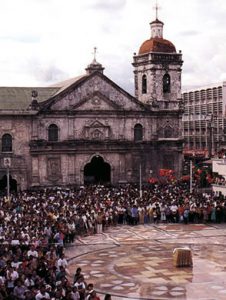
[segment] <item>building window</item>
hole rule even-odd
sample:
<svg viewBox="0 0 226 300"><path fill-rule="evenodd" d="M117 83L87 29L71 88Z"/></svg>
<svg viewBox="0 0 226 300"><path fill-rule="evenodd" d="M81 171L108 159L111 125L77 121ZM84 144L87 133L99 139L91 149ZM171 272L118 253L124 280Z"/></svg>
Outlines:
<svg viewBox="0 0 226 300"><path fill-rule="evenodd" d="M49 141L53 142L58 141L58 126L54 124L51 124L48 128L48 141Z"/></svg>
<svg viewBox="0 0 226 300"><path fill-rule="evenodd" d="M134 127L134 141L142 141L143 139L143 126L140 124L136 124Z"/></svg>
<svg viewBox="0 0 226 300"><path fill-rule="evenodd" d="M147 79L146 75L143 75L142 78L142 94L146 94L147 92Z"/></svg>
<svg viewBox="0 0 226 300"><path fill-rule="evenodd" d="M2 137L2 152L12 152L12 136L9 134L4 134Z"/></svg>
<svg viewBox="0 0 226 300"><path fill-rule="evenodd" d="M169 74L165 74L163 77L163 93L170 93L170 76Z"/></svg>

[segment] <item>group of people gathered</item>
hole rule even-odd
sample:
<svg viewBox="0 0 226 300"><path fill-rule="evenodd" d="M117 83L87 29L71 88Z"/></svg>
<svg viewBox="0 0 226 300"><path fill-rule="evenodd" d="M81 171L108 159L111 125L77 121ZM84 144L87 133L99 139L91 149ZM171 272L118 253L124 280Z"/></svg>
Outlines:
<svg viewBox="0 0 226 300"><path fill-rule="evenodd" d="M65 245L73 243L75 238L82 235L100 234L110 226L122 225L127 224L133 226L140 224L175 223L226 222L226 201L223 197L210 194L190 194L184 183L159 185L155 184L143 188L141 198L139 189L135 186L127 185L120 187L89 186L70 189L57 188L26 192L21 192L8 198L0 197L0 299L31 300L49 299L56 300L99 300L93 284L85 282L85 275L80 272L73 278L68 273L68 263L65 257ZM112 297L108 294L104 297L108 300Z"/></svg>

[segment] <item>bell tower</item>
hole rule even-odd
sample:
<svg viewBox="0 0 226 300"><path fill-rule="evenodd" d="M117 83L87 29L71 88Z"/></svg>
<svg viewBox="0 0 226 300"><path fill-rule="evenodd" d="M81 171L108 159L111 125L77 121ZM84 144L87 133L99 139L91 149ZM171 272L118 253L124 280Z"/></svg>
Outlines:
<svg viewBox="0 0 226 300"><path fill-rule="evenodd" d="M177 101L181 101L181 68L183 64L181 51L177 52L173 43L163 38L163 31L164 23L158 19L158 7L156 4L156 19L150 23L151 35L150 39L144 41L140 47L138 54L134 53L133 59L135 87L135 97L142 102L146 104L152 104L152 102L161 101L159 102Z"/></svg>

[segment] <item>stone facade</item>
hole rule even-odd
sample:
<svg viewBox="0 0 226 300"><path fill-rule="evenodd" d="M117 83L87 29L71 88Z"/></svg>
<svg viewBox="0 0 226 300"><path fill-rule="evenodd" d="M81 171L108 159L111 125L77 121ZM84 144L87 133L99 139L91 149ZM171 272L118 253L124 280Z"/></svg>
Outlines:
<svg viewBox="0 0 226 300"><path fill-rule="evenodd" d="M133 64L135 67L135 94L137 98L144 103L151 103L156 100L171 101L175 100L177 101L181 99L181 72L182 58L182 54L172 53L171 54L165 53L149 53L142 55L135 55ZM171 89L170 93L163 93L162 84L162 79L165 74L169 74L171 79ZM142 76L146 75L148 84L147 87L147 93L142 93Z"/></svg>
<svg viewBox="0 0 226 300"><path fill-rule="evenodd" d="M30 88L31 99L24 97L17 103L24 103L12 109L12 100L0 110L0 123L1 153L0 178L4 178L6 171L4 163L4 158L11 158L10 175L17 183L17 187L22 190L33 187L64 186L78 185L86 183L95 179L94 183L101 182L114 184L130 182L138 183L140 179L146 183L152 171L152 176L158 176L160 168L169 168L175 170L176 175L180 176L182 161L182 147L183 143L181 125L182 109L180 96L181 54L161 54L150 53L143 55L134 56L136 99L118 86L103 74L103 67L94 60L88 67L85 75L56 85L50 88ZM171 77L171 93L162 95L162 80L166 67ZM145 100L141 93L141 77L145 69L147 73L147 81L152 83L148 86ZM4 138L7 134L11 136L12 148L6 151ZM16 95L27 95L28 89L23 93L23 88L16 90ZM0 88L0 101L3 94L6 98L4 88ZM163 60L167 60L167 65L163 64ZM95 178L95 172L100 174Z"/></svg>

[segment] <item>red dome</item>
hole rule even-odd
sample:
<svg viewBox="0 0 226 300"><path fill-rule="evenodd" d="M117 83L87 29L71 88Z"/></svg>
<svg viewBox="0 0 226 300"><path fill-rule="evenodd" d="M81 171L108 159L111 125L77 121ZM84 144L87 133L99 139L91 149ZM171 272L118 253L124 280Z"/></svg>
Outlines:
<svg viewBox="0 0 226 300"><path fill-rule="evenodd" d="M139 54L143 54L151 52L170 53L176 53L176 49L174 45L169 41L165 39L156 37L145 41L141 46L139 50Z"/></svg>

